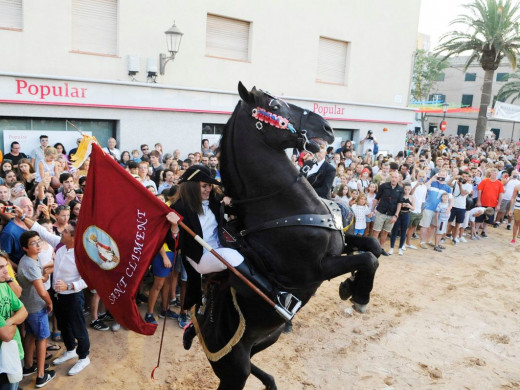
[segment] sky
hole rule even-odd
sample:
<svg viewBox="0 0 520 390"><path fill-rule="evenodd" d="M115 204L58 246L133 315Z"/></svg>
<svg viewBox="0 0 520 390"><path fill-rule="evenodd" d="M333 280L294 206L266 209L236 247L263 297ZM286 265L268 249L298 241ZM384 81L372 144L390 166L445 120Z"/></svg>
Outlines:
<svg viewBox="0 0 520 390"><path fill-rule="evenodd" d="M470 0L421 0L421 7L418 32L429 35L431 44L430 51L438 44L441 35L449 31L453 31L453 26L449 27L449 23L459 15L465 13L465 9L460 5L472 2Z"/></svg>

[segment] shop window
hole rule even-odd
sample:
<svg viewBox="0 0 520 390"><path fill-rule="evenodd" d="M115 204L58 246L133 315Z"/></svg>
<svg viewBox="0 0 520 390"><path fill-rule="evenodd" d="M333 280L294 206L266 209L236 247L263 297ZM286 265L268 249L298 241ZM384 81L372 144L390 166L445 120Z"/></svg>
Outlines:
<svg viewBox="0 0 520 390"><path fill-rule="evenodd" d="M207 16L206 35L206 54L207 56L244 61L248 61L250 57L250 22L208 14Z"/></svg>
<svg viewBox="0 0 520 390"><path fill-rule="evenodd" d="M343 85L346 84L348 46L348 42L321 37L320 36L319 43L318 61L316 81Z"/></svg>
<svg viewBox="0 0 520 390"><path fill-rule="evenodd" d="M72 0L72 51L82 53L90 54L117 55L118 27L118 0Z"/></svg>
<svg viewBox="0 0 520 390"><path fill-rule="evenodd" d="M0 0L0 29L16 30L21 31L23 28L23 13L22 0Z"/></svg>

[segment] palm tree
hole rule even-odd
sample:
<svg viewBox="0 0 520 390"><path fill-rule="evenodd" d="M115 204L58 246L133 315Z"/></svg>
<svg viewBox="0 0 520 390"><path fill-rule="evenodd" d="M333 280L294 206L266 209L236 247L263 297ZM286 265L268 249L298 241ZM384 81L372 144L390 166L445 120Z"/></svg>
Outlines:
<svg viewBox="0 0 520 390"><path fill-rule="evenodd" d="M513 4L511 0L474 0L474 2L463 6L468 10L468 15L461 15L450 23L462 25L467 28L467 32L455 31L444 34L441 38L441 43L436 50L437 54L444 53L443 59L467 52L471 53L465 65L464 72L474 62L478 61L485 73L475 137L477 146L484 141L487 124L487 110L491 100L491 93L494 73L505 56L514 70L516 68L520 45L519 4Z"/></svg>
<svg viewBox="0 0 520 390"><path fill-rule="evenodd" d="M497 96L497 100L506 101L511 97L511 103L513 103L520 98L520 74L517 68L517 72L509 75L508 82L502 86L498 92Z"/></svg>

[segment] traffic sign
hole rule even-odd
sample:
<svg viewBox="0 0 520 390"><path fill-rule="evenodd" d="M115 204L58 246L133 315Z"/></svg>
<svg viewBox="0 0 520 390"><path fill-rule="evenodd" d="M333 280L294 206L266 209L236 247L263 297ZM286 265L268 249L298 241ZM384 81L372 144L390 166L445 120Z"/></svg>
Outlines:
<svg viewBox="0 0 520 390"><path fill-rule="evenodd" d="M447 127L447 125L446 121L442 121L440 125L440 129L442 132L446 131Z"/></svg>

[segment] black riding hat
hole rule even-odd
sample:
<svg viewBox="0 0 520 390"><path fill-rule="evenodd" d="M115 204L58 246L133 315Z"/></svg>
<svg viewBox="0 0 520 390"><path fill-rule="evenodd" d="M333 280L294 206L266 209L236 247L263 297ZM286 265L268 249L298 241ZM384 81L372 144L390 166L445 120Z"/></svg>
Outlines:
<svg viewBox="0 0 520 390"><path fill-rule="evenodd" d="M220 182L211 177L211 172L209 168L203 165L194 165L189 167L180 178L178 183L181 184L181 183L190 181L193 182L203 182L217 185L221 185Z"/></svg>

